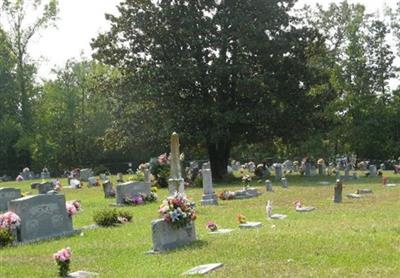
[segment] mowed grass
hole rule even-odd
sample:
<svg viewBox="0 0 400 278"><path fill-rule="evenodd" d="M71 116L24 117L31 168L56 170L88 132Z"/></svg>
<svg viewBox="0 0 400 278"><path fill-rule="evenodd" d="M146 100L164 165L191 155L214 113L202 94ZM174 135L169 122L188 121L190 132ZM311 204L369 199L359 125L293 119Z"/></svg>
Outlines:
<svg viewBox="0 0 400 278"><path fill-rule="evenodd" d="M260 197L246 200L220 201L218 206L197 207L196 229L199 240L189 246L166 253L154 255L144 254L152 248L151 221L159 217L157 210L160 202L168 194L166 189L159 190L160 201L148 205L125 208L131 210L134 216L132 223L113 228L101 228L85 231L80 235L32 244L0 249L0 277L57 277L57 269L52 258L52 253L69 245L73 251L71 271L84 270L96 272L102 277L177 277L183 272L197 265L220 262L224 264L223 268L208 275L210 277L400 277L400 187L384 188L379 177L362 178L344 183L344 196L360 188L371 188L374 193L359 200L344 198L341 204L332 203L334 178L288 176L289 190L282 189L278 183L273 180L275 193L265 192L264 184L256 181L251 183L264 193ZM76 215L73 220L75 228L93 224L93 212L97 209L108 207L115 199L104 199L102 189L99 187L76 190L68 189L63 190L67 200L80 199L84 210ZM263 225L261 229L247 230L237 230L227 235L210 235L204 227L209 220L215 221L222 228L238 228L236 213L244 214L248 221L261 221ZM265 204L268 199L272 200L274 205L274 213L283 213L289 215L287 219L280 221L271 221L266 219ZM316 206L317 210L310 213L296 213L293 204L295 200L301 200L302 204ZM187 196L200 204L202 188L191 188L187 190ZM30 190L30 182L18 183L0 183L1 187L16 187L36 193L36 190ZM241 187L240 183L215 185L215 191L235 190ZM388 171L384 174L389 177L389 183L400 183L400 178ZM330 185L319 185L322 180L330 181Z"/></svg>

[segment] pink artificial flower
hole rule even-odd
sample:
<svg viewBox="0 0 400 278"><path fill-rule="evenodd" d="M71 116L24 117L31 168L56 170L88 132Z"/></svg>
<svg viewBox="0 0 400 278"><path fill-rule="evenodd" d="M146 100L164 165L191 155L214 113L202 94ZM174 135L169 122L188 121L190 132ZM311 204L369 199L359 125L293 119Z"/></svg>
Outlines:
<svg viewBox="0 0 400 278"><path fill-rule="evenodd" d="M67 212L70 217L71 217L77 213L77 211L76 207L72 204L67 202L66 205Z"/></svg>
<svg viewBox="0 0 400 278"><path fill-rule="evenodd" d="M62 249L53 254L53 259L59 262L64 262L70 260L72 253L70 248L68 247L63 249Z"/></svg>
<svg viewBox="0 0 400 278"><path fill-rule="evenodd" d="M300 201L298 200L294 202L296 208L301 208L302 206Z"/></svg>
<svg viewBox="0 0 400 278"><path fill-rule="evenodd" d="M163 165L167 163L168 159L167 154L165 153L163 154L161 154L158 158L158 163L161 165Z"/></svg>
<svg viewBox="0 0 400 278"><path fill-rule="evenodd" d="M14 212L10 212L10 211L0 215L0 228L13 229L15 229L20 225L21 221L20 217L16 214Z"/></svg>

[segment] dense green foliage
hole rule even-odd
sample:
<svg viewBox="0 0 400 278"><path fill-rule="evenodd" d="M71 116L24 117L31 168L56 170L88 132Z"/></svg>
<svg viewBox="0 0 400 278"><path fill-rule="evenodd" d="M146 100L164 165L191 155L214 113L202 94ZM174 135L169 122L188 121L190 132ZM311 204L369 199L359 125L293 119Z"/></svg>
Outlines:
<svg viewBox="0 0 400 278"><path fill-rule="evenodd" d="M214 178L224 177L228 158L263 160L267 158L314 156L330 157L336 153L352 152L365 159L382 159L397 158L400 154L400 90L395 88L398 69L394 61L398 54L400 42L400 6L381 15L367 13L363 5L344 2L324 8L320 6L293 11L295 0L249 1L125 0L118 7L119 15L105 15L111 26L110 30L93 39L94 60L71 61L57 71L54 79L37 82L36 63L29 58L30 39L56 22L58 5L56 0L40 0L32 8L29 1L3 1L1 11L8 23L0 28L0 174L16 175L23 167L29 166L37 172L46 165L55 175L71 167L97 166L115 171L125 171L129 161L139 164L168 151L169 136L173 130L181 134L181 145L187 159L211 159ZM34 8L36 17L28 13ZM21 25L11 23L26 22Z"/></svg>
<svg viewBox="0 0 400 278"><path fill-rule="evenodd" d="M133 216L131 212L128 211L106 208L94 212L93 219L96 224L100 226L107 227L115 226L116 225L120 223L121 223L119 219L120 218L124 218L127 222L131 221Z"/></svg>

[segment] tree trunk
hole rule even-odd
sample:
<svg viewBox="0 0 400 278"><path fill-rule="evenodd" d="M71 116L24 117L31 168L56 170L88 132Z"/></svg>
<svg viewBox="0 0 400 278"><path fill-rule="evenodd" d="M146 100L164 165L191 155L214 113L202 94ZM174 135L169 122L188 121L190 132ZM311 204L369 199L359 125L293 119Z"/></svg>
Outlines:
<svg viewBox="0 0 400 278"><path fill-rule="evenodd" d="M219 181L224 179L227 174L227 169L229 157L230 156L231 144L229 140L225 138L220 138L217 143L207 143L208 150L211 166L212 176L215 181Z"/></svg>

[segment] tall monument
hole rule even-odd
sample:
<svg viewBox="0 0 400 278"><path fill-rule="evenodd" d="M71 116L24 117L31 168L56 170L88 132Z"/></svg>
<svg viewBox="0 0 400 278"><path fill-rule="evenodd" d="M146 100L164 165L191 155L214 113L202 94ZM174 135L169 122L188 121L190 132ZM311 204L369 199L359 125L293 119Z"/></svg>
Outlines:
<svg viewBox="0 0 400 278"><path fill-rule="evenodd" d="M184 193L184 180L182 177L179 146L179 137L178 135L175 131L171 136L171 142L170 165L170 178L168 182L169 186L169 194L172 195L176 193L174 192Z"/></svg>

